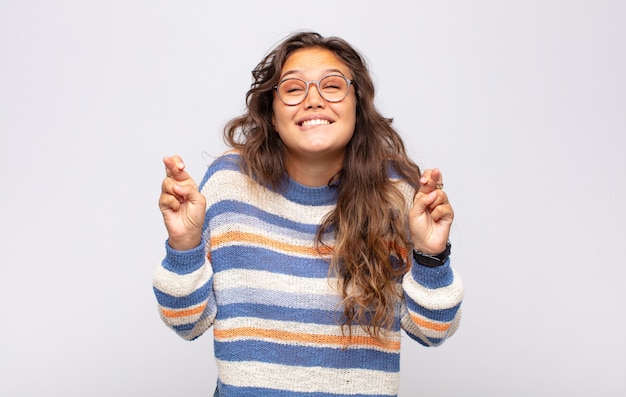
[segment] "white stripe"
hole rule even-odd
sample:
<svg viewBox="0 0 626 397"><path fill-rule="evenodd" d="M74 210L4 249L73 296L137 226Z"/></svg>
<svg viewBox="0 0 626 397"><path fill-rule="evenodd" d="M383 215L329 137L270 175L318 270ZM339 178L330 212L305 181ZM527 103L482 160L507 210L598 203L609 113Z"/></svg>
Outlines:
<svg viewBox="0 0 626 397"><path fill-rule="evenodd" d="M212 269L208 260L206 260L204 265L195 271L187 274L178 274L168 270L161 266L158 266L154 275L154 286L160 291L176 297L182 297L187 296L207 283L213 274Z"/></svg>
<svg viewBox="0 0 626 397"><path fill-rule="evenodd" d="M219 292L232 288L253 288L309 295L330 295L337 296L338 292L337 287L337 279L333 278L307 278L256 270L232 269L217 273L214 282L214 289Z"/></svg>
<svg viewBox="0 0 626 397"><path fill-rule="evenodd" d="M430 289L423 286L414 280L410 271L404 276L403 285L405 291L407 295L421 306L431 310L438 310L450 308L459 304L463 298L463 284L457 272L453 270L453 283L447 286L435 289Z"/></svg>
<svg viewBox="0 0 626 397"><path fill-rule="evenodd" d="M239 171L223 170L216 173L203 188L201 191L207 199L207 208L216 203L225 200L234 200L246 203L252 202L259 209L299 223L314 224L319 224L324 216L334 207L333 205L321 206L312 206L302 205L288 200L280 194L271 191L253 182L246 176ZM225 190L223 186L229 186Z"/></svg>
<svg viewBox="0 0 626 397"><path fill-rule="evenodd" d="M225 384L237 387L257 387L307 393L330 393L339 394L370 393L374 395L393 395L397 394L399 379L399 374L380 371L350 368L346 369L315 367L298 367L258 362L230 362L217 360L220 380Z"/></svg>

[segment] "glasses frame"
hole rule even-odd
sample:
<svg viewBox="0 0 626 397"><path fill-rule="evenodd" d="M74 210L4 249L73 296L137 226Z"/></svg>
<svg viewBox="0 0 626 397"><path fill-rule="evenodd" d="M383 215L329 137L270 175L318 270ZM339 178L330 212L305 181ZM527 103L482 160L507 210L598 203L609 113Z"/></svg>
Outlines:
<svg viewBox="0 0 626 397"><path fill-rule="evenodd" d="M354 81L347 78L347 77L340 74L331 74L322 77L317 80L306 81L300 78L295 77L291 77L281 80L277 85L273 86L274 91L275 90L278 97L285 105L290 106L295 106L301 104L307 97L309 92L309 88L311 84L315 84L319 94L321 98L328 102L333 103L337 103L342 101L348 96L350 89L351 85L353 85ZM340 77L344 79L347 83L347 87L344 95L341 99L337 100L330 100L325 97L320 87L320 82L325 79L331 77ZM280 85L289 80L299 80L305 84L305 94L299 102L295 103L288 103L282 98L278 89Z"/></svg>

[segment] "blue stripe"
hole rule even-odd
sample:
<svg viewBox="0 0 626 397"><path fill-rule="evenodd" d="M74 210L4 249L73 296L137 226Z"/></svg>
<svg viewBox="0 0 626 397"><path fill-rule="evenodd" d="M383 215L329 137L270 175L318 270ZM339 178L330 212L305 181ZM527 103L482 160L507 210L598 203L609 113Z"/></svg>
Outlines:
<svg viewBox="0 0 626 397"><path fill-rule="evenodd" d="M340 325L340 313L316 309L303 309L282 307L270 305L245 303L220 305L217 315L218 319L223 320L233 318L245 317L283 321L287 321L325 325Z"/></svg>
<svg viewBox="0 0 626 397"><path fill-rule="evenodd" d="M181 309L197 305L209 300L212 295L212 277L210 280L198 289L188 295L181 297L176 297L161 291L154 287L153 290L159 305L169 308L176 309Z"/></svg>
<svg viewBox="0 0 626 397"><path fill-rule="evenodd" d="M218 381L219 397L346 397L345 394L314 392L301 392L249 387L237 387L223 384L221 381ZM377 394L362 394L350 394L349 397L397 397L396 394L385 395Z"/></svg>
<svg viewBox="0 0 626 397"><path fill-rule="evenodd" d="M367 348L353 348L343 349L341 345L336 348L322 347L312 347L301 345L291 345L255 340L225 342L215 341L215 357L220 360L233 362L244 361L251 361L278 364L291 366L318 367L344 369L355 368L397 373L399 370L399 352L395 353L383 352Z"/></svg>
<svg viewBox="0 0 626 397"><path fill-rule="evenodd" d="M255 288L242 287L238 288L231 288L220 291L220 304L225 305L245 303L273 306L280 306L282 311L284 308L313 309L331 312L335 311L341 303L341 298L337 295L307 295L304 290L300 293L293 293L261 289Z"/></svg>
<svg viewBox="0 0 626 397"><path fill-rule="evenodd" d="M196 323L185 323L187 324L177 325L173 325L172 327L177 333L182 334L186 334L194 328L195 324Z"/></svg>
<svg viewBox="0 0 626 397"><path fill-rule="evenodd" d="M321 258L304 258L282 253L261 247L255 247L235 245L228 245L216 249L211 252L211 256L213 265L213 269L216 274L225 270L238 269L243 269L265 271L274 273L291 275L299 277L327 279L329 271L329 265L327 261Z"/></svg>
<svg viewBox="0 0 626 397"><path fill-rule="evenodd" d="M242 213L247 214L251 217L255 217L263 221L258 223L261 227L266 228L265 224L273 225L314 236L318 227L318 224L308 224L292 221L277 215L262 210L255 206L236 200L222 200L210 206L207 210L213 219L220 215L225 214L231 217Z"/></svg>
<svg viewBox="0 0 626 397"><path fill-rule="evenodd" d="M407 335L413 340L417 342L421 345L427 347L440 345L445 339L437 338L427 338L431 345L426 344L423 340L410 332L405 330Z"/></svg>

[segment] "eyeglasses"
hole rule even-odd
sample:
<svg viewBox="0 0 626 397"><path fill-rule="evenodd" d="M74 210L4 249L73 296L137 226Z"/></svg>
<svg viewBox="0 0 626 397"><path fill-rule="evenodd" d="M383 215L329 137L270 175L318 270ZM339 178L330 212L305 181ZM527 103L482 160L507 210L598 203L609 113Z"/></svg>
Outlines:
<svg viewBox="0 0 626 397"><path fill-rule="evenodd" d="M354 82L341 75L328 75L316 81L307 81L297 78L288 78L283 80L277 85L273 87L277 92L278 96L285 105L292 106L297 105L304 101L308 94L310 84L315 84L320 95L325 101L334 103L339 102L346 98L348 94L350 86Z"/></svg>

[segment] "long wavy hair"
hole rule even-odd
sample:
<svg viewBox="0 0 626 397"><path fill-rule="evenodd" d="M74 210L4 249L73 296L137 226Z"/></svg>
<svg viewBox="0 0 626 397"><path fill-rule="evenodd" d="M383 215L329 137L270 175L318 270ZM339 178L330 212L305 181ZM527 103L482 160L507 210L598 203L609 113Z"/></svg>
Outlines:
<svg viewBox="0 0 626 397"><path fill-rule="evenodd" d="M314 32L298 32L288 37L265 56L252 72L253 82L246 96L247 112L229 122L224 129L225 142L240 152L245 172L262 185L280 190L285 179L285 146L272 125L274 86L278 84L282 67L289 56L296 50L316 47L332 51L351 70L357 99L355 131L346 148L343 169L328 183L337 189L337 205L321 223L316 236L316 246L332 253L329 274L338 278L343 299L342 333L352 335L352 325L358 324L370 335L380 340L383 332L394 326L394 310L401 295L396 285L408 268L406 254L409 249L406 200L389 177L393 170L402 178L418 187L420 170L408 157L401 137L391 126L392 119L383 117L374 106L374 86L365 59L343 39L336 37L324 37ZM324 236L334 236L332 248Z"/></svg>

